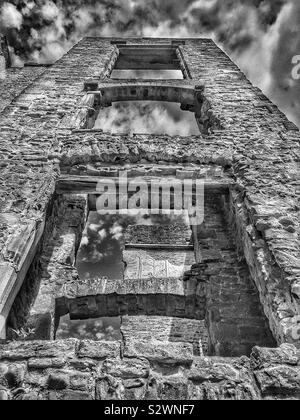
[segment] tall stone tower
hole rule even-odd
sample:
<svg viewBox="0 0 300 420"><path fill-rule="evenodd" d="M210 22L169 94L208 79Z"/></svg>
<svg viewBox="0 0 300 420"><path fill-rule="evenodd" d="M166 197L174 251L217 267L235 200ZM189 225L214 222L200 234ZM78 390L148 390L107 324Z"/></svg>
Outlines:
<svg viewBox="0 0 300 420"><path fill-rule="evenodd" d="M209 399L260 399L300 397L300 305L299 212L299 130L245 76L210 39L85 38L51 67L28 65L18 70L8 67L6 79L0 83L0 143L1 149L0 254L0 399ZM176 189L190 184L192 192L201 187L201 222L192 224L182 203L182 215L162 214L164 188L169 185L170 210L174 210ZM133 215L121 211L142 187L149 195L140 195L136 203L145 212L155 199L157 211L154 215ZM153 112L157 119L151 119L146 132L135 128L122 131L125 124ZM104 195L115 204L115 213L106 215L100 214L105 206ZM141 110L133 116L133 104ZM103 182L113 190L102 189Z"/></svg>

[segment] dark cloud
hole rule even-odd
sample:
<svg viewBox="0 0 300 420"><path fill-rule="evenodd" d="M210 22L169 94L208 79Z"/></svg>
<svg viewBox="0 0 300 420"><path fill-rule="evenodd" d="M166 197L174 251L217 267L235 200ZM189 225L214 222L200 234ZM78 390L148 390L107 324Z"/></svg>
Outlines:
<svg viewBox="0 0 300 420"><path fill-rule="evenodd" d="M52 61L58 58L84 35L125 36L211 36L238 64L246 73L254 84L259 85L295 121L300 125L299 82L292 79L292 56L300 54L300 0L84 0L27 0L13 0L2 3L0 23L2 32L6 33L16 56L23 60L34 60L38 62Z"/></svg>

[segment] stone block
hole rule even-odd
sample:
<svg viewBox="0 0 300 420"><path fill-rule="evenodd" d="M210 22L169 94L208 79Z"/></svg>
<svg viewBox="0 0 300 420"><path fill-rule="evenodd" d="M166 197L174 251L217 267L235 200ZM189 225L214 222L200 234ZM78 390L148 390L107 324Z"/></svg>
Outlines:
<svg viewBox="0 0 300 420"><path fill-rule="evenodd" d="M69 401L81 401L91 400L95 399L93 393L89 393L80 391L76 391L68 389L67 390L59 391L50 391L48 394L47 399L53 401L51 400L58 401L56 400Z"/></svg>
<svg viewBox="0 0 300 420"><path fill-rule="evenodd" d="M178 401L183 401L187 400L188 394L188 387L186 378L180 376L176 377L164 378L161 383L159 389L159 397L161 400Z"/></svg>
<svg viewBox="0 0 300 420"><path fill-rule="evenodd" d="M66 363L66 359L62 358L33 358L28 360L28 369L32 369L41 370L51 368L62 368Z"/></svg>
<svg viewBox="0 0 300 420"><path fill-rule="evenodd" d="M26 364L22 363L23 364L10 364L7 371L5 375L6 380L10 388L14 388L21 387L22 384L24 380L26 371Z"/></svg>
<svg viewBox="0 0 300 420"><path fill-rule="evenodd" d="M20 398L23 401L34 401L45 400L46 398L42 395L41 395L36 392L25 392L27 393L23 393Z"/></svg>
<svg viewBox="0 0 300 420"><path fill-rule="evenodd" d="M71 389L81 391L87 391L93 389L95 386L95 382L91 373L75 372L70 372L69 376L70 386Z"/></svg>
<svg viewBox="0 0 300 420"><path fill-rule="evenodd" d="M262 370L256 371L254 373L259 386L264 396L265 395L284 395L295 396L300 398L300 366L295 367L284 365L278 365L274 366L268 367Z"/></svg>
<svg viewBox="0 0 300 420"><path fill-rule="evenodd" d="M0 344L0 360L10 360L10 361L26 359L32 358L36 356L36 345L32 342L12 342L8 344Z"/></svg>
<svg viewBox="0 0 300 420"><path fill-rule="evenodd" d="M125 387L124 398L126 400L144 400L146 393L146 381L142 379L136 379L128 379L123 381L124 389Z"/></svg>
<svg viewBox="0 0 300 420"><path fill-rule="evenodd" d="M103 376L105 377L100 377L96 382L96 400L123 400L125 395L125 389L122 380L114 378L115 377L109 376Z"/></svg>
<svg viewBox="0 0 300 420"><path fill-rule="evenodd" d="M93 341L86 340L80 342L78 347L77 356L80 358L89 358L99 360L103 360L109 358L118 357L120 354L120 343L118 342Z"/></svg>
<svg viewBox="0 0 300 420"><path fill-rule="evenodd" d="M56 372L49 375L47 383L48 389L55 390L61 390L66 389L69 385L70 381L68 372L67 372L61 371L63 372Z"/></svg>
<svg viewBox="0 0 300 420"><path fill-rule="evenodd" d="M149 376L150 368L149 362L145 359L125 359L121 360L113 359L107 359L103 364L102 368L103 372L114 377L119 377L123 379L147 378Z"/></svg>
<svg viewBox="0 0 300 420"><path fill-rule="evenodd" d="M228 363L215 363L209 359L205 359L197 357L195 358L190 370L188 373L188 378L193 381L198 382L203 382L207 381L212 382L220 382L224 381L236 382L240 382L240 374L239 370L235 368L232 364Z"/></svg>
<svg viewBox="0 0 300 420"><path fill-rule="evenodd" d="M75 339L68 339L66 340L48 341L32 342L33 344L36 343L36 357L41 358L66 358L66 357L70 358L74 357L76 348L78 341Z"/></svg>
<svg viewBox="0 0 300 420"><path fill-rule="evenodd" d="M48 384L48 376L44 371L38 370L32 370L27 372L24 382L26 387L31 388L47 388Z"/></svg>
<svg viewBox="0 0 300 420"><path fill-rule="evenodd" d="M288 365L295 366L298 364L299 358L296 347L291 344L283 344L278 348L268 348L254 347L251 354L251 365L253 369L260 369L275 365Z"/></svg>
<svg viewBox="0 0 300 420"><path fill-rule="evenodd" d="M126 343L124 350L124 356L130 358L143 357L147 359L152 363L155 363L169 365L191 365L193 358L193 347L191 344L183 343L168 343L152 341L148 342L138 341L131 340L130 342Z"/></svg>

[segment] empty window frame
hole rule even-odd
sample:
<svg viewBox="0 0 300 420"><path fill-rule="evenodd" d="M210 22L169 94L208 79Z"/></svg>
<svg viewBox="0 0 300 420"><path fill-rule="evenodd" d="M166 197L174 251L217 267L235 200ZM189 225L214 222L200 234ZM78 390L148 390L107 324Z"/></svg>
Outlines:
<svg viewBox="0 0 300 420"><path fill-rule="evenodd" d="M92 128L113 134L144 134L192 136L193 135L199 136L202 130L201 115L201 104L196 98L194 89L185 87L181 88L176 87L165 84L160 84L150 85L145 83L144 85L124 84L111 85L101 89L96 95L94 107L95 111L88 119L86 125L88 129Z"/></svg>
<svg viewBox="0 0 300 420"><path fill-rule="evenodd" d="M193 135L200 136L200 130L194 112L190 112L182 109L181 104L161 101L119 101L111 103L111 106L100 109L94 125L94 129L100 129L107 133L116 134L146 134L191 136Z"/></svg>
<svg viewBox="0 0 300 420"><path fill-rule="evenodd" d="M146 46L140 45L118 45L119 54L110 78L117 79L181 79L189 77L189 73L179 50L177 46L163 45L150 45Z"/></svg>

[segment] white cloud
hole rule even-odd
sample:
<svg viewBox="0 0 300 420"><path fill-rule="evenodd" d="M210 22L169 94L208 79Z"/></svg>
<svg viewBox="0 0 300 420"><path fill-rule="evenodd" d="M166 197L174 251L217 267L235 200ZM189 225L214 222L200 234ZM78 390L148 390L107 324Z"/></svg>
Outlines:
<svg viewBox="0 0 300 420"><path fill-rule="evenodd" d="M5 2L2 6L1 9L0 21L3 28L13 28L20 29L21 26L23 21L23 17L22 15L16 8L13 4Z"/></svg>
<svg viewBox="0 0 300 420"><path fill-rule="evenodd" d="M59 10L57 6L51 1L47 1L41 8L41 13L43 18L49 21L52 21L56 19L59 15Z"/></svg>
<svg viewBox="0 0 300 420"><path fill-rule="evenodd" d="M187 111L181 111L179 104L155 102L118 102L109 107L100 110L98 118L94 128L101 128L103 131L117 133L138 133L147 134L145 133L176 135L186 136L191 135L200 135L195 119L194 114Z"/></svg>

